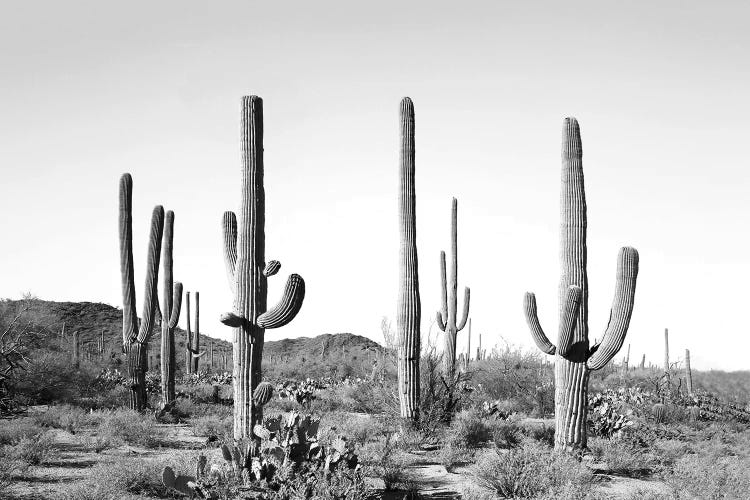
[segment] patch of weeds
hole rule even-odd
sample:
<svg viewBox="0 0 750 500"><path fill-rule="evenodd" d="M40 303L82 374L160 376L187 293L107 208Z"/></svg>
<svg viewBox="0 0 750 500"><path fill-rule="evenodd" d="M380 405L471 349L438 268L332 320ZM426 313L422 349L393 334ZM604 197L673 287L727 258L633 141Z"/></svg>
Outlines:
<svg viewBox="0 0 750 500"><path fill-rule="evenodd" d="M155 447L161 442L162 434L153 415L146 415L130 410L117 410L103 413L99 429L99 435L113 442L120 442L135 445L139 445L147 447Z"/></svg>
<svg viewBox="0 0 750 500"><path fill-rule="evenodd" d="M46 411L37 413L33 416L34 420L38 425L46 427L61 429L73 434L79 429L88 424L88 419L86 411L81 408L65 404L67 405L50 406Z"/></svg>
<svg viewBox="0 0 750 500"><path fill-rule="evenodd" d="M15 445L6 445L3 450L3 455L13 460L19 461L29 465L39 465L44 463L54 456L56 452L54 448L54 439L50 434L45 432L30 436L24 436Z"/></svg>

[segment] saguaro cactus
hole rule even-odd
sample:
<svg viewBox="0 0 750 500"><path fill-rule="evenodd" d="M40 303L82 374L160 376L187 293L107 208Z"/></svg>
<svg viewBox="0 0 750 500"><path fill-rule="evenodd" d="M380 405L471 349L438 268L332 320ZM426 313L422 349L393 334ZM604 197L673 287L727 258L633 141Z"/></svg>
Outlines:
<svg viewBox="0 0 750 500"><path fill-rule="evenodd" d="M72 361L73 365L76 369L80 367L80 335L79 330L75 330L72 335Z"/></svg>
<svg viewBox="0 0 750 500"><path fill-rule="evenodd" d="M669 348L669 335L668 328L665 328L664 333L664 370L668 380L670 376L670 371Z"/></svg>
<svg viewBox="0 0 750 500"><path fill-rule="evenodd" d="M186 341L186 371L188 374L193 373L198 373L198 364L199 358L206 353L199 352L200 343L199 330L199 292L195 292L195 332L191 332L190 313L190 292L186 292L186 308L187 320Z"/></svg>
<svg viewBox="0 0 750 500"><path fill-rule="evenodd" d="M692 396L693 392L693 386L691 366L690 359L690 350L686 348L685 353L685 360L686 382L688 395Z"/></svg>
<svg viewBox="0 0 750 500"><path fill-rule="evenodd" d="M147 259L147 265L143 311L140 323L136 313L136 303L132 246L132 177L126 173L120 178L119 201L119 229L121 274L123 301L123 348L127 358L129 385L131 390L130 409L143 410L146 405L145 374L147 367L147 359L148 345L152 331L157 304L157 285L164 220L164 209L160 206L156 206L152 213Z"/></svg>
<svg viewBox="0 0 750 500"><path fill-rule="evenodd" d="M441 262L442 308L437 313L436 318L438 327L444 334L443 369L443 376L448 381L453 381L455 370L455 354L457 335L466 325L469 313L470 295L470 288L465 286L463 316L457 324L457 310L458 305L457 296L457 201L454 197L452 203L451 230L452 254L450 283L448 283L446 275L446 259L445 252L441 250Z"/></svg>
<svg viewBox="0 0 750 500"><path fill-rule="evenodd" d="M645 353L644 353L641 360L640 367L641 369L645 369L645 365L646 357Z"/></svg>
<svg viewBox="0 0 750 500"><path fill-rule="evenodd" d="M588 295L586 233L586 207L582 161L582 149L578 122L573 118L566 118L563 127L560 256L562 271L559 284L559 333L557 345L551 344L539 323L535 295L527 292L524 301L525 316L533 339L542 352L555 356L556 389L555 394L555 448L568 450L586 448L587 392L590 371L602 368L615 356L622 346L632 314L638 266L638 253L634 248L626 247L619 249L614 300L609 321L601 343L590 346L588 332Z"/></svg>
<svg viewBox="0 0 750 500"><path fill-rule="evenodd" d="M623 375L627 375L627 373L629 369L629 364L630 348L630 344L628 344L627 353L623 361L622 372L623 370Z"/></svg>
<svg viewBox="0 0 750 500"><path fill-rule="evenodd" d="M399 218L400 249L399 254L399 292L397 305L398 371L400 410L401 417L410 419L415 422L419 419L420 382L419 367L421 344L420 336L421 308L418 274L418 262L416 238L415 154L414 133L415 129L414 108L410 98L406 97L401 100L400 110L401 132L400 165Z"/></svg>
<svg viewBox="0 0 750 500"><path fill-rule="evenodd" d="M261 381L261 366L265 329L279 328L291 322L301 308L305 291L304 280L297 274L290 275L280 303L271 309L267 309L267 278L278 272L280 265L277 261L265 262L265 210L263 146L263 116L262 99L256 96L247 96L242 99L241 118L242 185L239 224L234 212L225 212L223 218L223 234L225 263L230 287L234 294L233 312L223 314L221 319L224 324L233 327L233 347L234 439L251 437L254 426L262 421L262 406L255 404L252 397L253 392Z"/></svg>
<svg viewBox="0 0 750 500"><path fill-rule="evenodd" d="M182 283L173 281L173 240L174 214L171 210L166 215L163 248L163 293L161 309L162 318L161 323L162 330L161 337L161 373L162 405L166 406L175 400L175 378L176 364L174 342L174 329L177 325L180 314L182 295Z"/></svg>

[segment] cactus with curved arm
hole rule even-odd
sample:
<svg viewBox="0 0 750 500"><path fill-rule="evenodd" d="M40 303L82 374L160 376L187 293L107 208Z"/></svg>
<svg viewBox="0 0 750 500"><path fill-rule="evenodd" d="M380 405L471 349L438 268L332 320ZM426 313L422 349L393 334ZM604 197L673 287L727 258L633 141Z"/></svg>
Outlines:
<svg viewBox="0 0 750 500"><path fill-rule="evenodd" d="M401 417L410 419L415 422L419 419L420 381L419 366L421 345L420 338L421 306L419 290L417 249L416 242L415 152L414 133L414 108L411 99L407 97L402 99L400 108L401 128L399 211L399 228L400 240L399 263L399 292L397 306L398 364L398 380Z"/></svg>
<svg viewBox="0 0 750 500"><path fill-rule="evenodd" d="M187 314L186 348L185 356L186 362L186 374L198 373L198 368L199 358L206 354L206 352L200 352L199 313L199 292L195 292L195 331L191 332L190 311L190 292L186 292L186 316Z"/></svg>
<svg viewBox="0 0 750 500"><path fill-rule="evenodd" d="M290 275L280 302L272 308L267 309L267 278L277 273L281 264L275 261L265 262L265 209L263 147L263 122L262 99L256 96L246 96L242 98L241 117L242 185L239 220L233 212L225 212L223 218L223 236L225 264L230 287L234 294L234 304L232 312L223 314L221 320L225 325L233 327L233 340L234 439L251 437L254 426L262 421L262 406L255 403L251 395L261 381L261 366L265 329L278 328L290 323L301 308L305 292L305 281L297 274Z"/></svg>
<svg viewBox="0 0 750 500"><path fill-rule="evenodd" d="M446 259L445 252L441 251L441 261L442 309L436 313L437 324L440 330L444 332L443 371L443 375L446 381L453 381L455 372L456 350L457 333L465 327L469 315L470 295L470 287L465 287L462 319L458 320L457 313L457 209L457 200L453 197L452 204L451 229L452 255L450 283L449 284L446 275Z"/></svg>
<svg viewBox="0 0 750 500"><path fill-rule="evenodd" d="M126 173L121 176L119 187L119 230L121 279L123 299L123 349L127 359L130 393L130 408L136 410L143 410L146 406L145 374L148 362L148 343L151 338L155 315L158 308L157 293L158 270L159 266L164 222L164 209L160 206L153 207L147 256L147 267L143 311L140 323L136 311L136 303L132 246L132 177Z"/></svg>
<svg viewBox="0 0 750 500"><path fill-rule="evenodd" d="M174 342L174 331L180 315L182 296L182 283L173 281L173 241L174 213L170 210L166 215L164 232L163 253L163 291L162 304L160 308L162 317L161 322L162 331L161 336L161 373L162 405L165 406L173 402L175 398L175 378L176 364Z"/></svg>
<svg viewBox="0 0 750 500"><path fill-rule="evenodd" d="M555 448L569 450L586 448L587 392L590 371L604 367L622 347L632 314L638 267L638 252L632 247L621 247L618 257L614 302L610 314L610 318L601 343L590 346L588 331L588 295L586 233L586 207L582 161L582 149L578 122L573 118L566 118L563 128L560 255L562 272L559 284L559 329L557 346L548 340L538 320L536 300L533 293L526 293L524 301L524 310L533 340L542 352L555 356L556 389L555 394Z"/></svg>

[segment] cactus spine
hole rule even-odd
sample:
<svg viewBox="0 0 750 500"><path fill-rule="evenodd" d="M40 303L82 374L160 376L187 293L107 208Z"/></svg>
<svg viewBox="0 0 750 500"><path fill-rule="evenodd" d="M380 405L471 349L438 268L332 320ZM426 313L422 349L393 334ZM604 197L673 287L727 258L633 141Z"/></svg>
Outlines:
<svg viewBox="0 0 750 500"><path fill-rule="evenodd" d="M230 288L234 294L233 312L222 315L221 322L233 328L234 439L251 438L254 425L262 421L262 406L255 404L252 397L253 392L261 380L261 365L265 329L281 327L291 322L301 308L305 290L304 280L297 274L290 275L282 298L278 305L267 309L267 277L278 272L278 263L265 263L265 211L263 145L263 114L262 99L256 96L246 96L242 98L241 115L242 186L239 222L234 212L225 212L223 218L223 237L225 262Z"/></svg>
<svg viewBox="0 0 750 500"><path fill-rule="evenodd" d="M136 303L132 246L132 177L126 173L121 176L119 188L119 230L121 277L123 300L123 349L127 359L129 384L131 390L130 407L135 410L143 410L146 406L145 375L147 368L147 353L156 311L158 307L157 296L158 271L164 222L164 209L160 206L156 206L152 213L148 248L143 311L140 323L136 312Z"/></svg>
<svg viewBox="0 0 750 500"><path fill-rule="evenodd" d="M166 213L165 225L163 236L163 291L162 304L160 308L162 313L161 322L162 331L161 336L161 373L162 405L165 406L173 402L175 398L175 378L176 364L174 342L174 331L180 315L182 296L182 284L178 282L173 282L173 240L174 214L171 210Z"/></svg>
<svg viewBox="0 0 750 500"><path fill-rule="evenodd" d="M470 289L465 286L463 316L457 324L457 266L457 200L453 197L452 202L451 229L452 259L451 266L450 287L448 283L446 273L446 259L445 252L441 250L441 261L442 309L436 314L437 325L444 334L443 369L443 375L446 381L453 381L455 372L455 354L457 334L465 327L468 318L470 299Z"/></svg>
<svg viewBox="0 0 750 500"><path fill-rule="evenodd" d="M602 368L615 356L622 346L632 314L638 266L638 253L634 248L624 247L619 250L616 278L615 295L608 324L601 343L590 346L588 332L588 285L586 269L587 256L586 241L586 207L582 161L582 150L579 127L575 118L566 118L563 127L560 256L562 272L559 284L559 306L560 316L558 341L556 346L548 340L538 320L536 300L533 293L526 293L524 301L524 311L533 339L541 351L555 356L556 389L555 394L555 449L567 450L587 448L586 431L588 381L590 371Z"/></svg>
<svg viewBox="0 0 750 500"><path fill-rule="evenodd" d="M407 97L402 99L400 106L401 136L400 161L399 218L400 249L399 254L399 291L397 307L398 363L398 376L400 408L400 416L416 422L419 418L420 381L419 366L421 345L420 336L421 308L418 274L418 261L416 239L415 153L415 144L414 137L415 127L414 108L411 99Z"/></svg>
<svg viewBox="0 0 750 500"><path fill-rule="evenodd" d="M693 387L692 374L690 360L690 353L689 349L685 349L685 360L686 382L688 395L692 396L693 392Z"/></svg>

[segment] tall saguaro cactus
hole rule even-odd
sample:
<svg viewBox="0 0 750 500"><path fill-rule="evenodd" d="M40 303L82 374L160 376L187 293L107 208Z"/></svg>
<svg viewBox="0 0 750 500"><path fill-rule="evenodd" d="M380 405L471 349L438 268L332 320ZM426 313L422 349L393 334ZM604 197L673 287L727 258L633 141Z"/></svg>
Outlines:
<svg viewBox="0 0 750 500"><path fill-rule="evenodd" d="M162 316L161 323L162 330L161 337L161 373L162 405L165 406L173 402L175 398L175 377L176 365L174 341L174 329L177 325L180 314L182 295L182 283L173 281L173 241L174 213L170 210L166 214L164 233L163 252L163 293L161 309Z"/></svg>
<svg viewBox="0 0 750 500"><path fill-rule="evenodd" d="M667 379L671 378L670 377L670 369L669 346L669 335L668 328L665 328L664 333L664 369Z"/></svg>
<svg viewBox="0 0 750 500"><path fill-rule="evenodd" d="M686 379L686 383L688 395L692 396L693 392L693 384L691 367L690 354L690 350L686 348L685 353L685 363Z"/></svg>
<svg viewBox="0 0 750 500"><path fill-rule="evenodd" d="M419 418L420 380L419 368L421 345L420 335L421 309L418 274L418 261L416 239L415 153L414 135L415 131L414 107L410 98L406 97L401 100L400 110L401 132L400 165L399 218L400 249L399 254L399 291L397 307L398 363L398 375L400 407L401 417L417 422Z"/></svg>
<svg viewBox="0 0 750 500"><path fill-rule="evenodd" d="M78 369L80 366L80 332L77 330L75 330L72 335L72 361L74 368Z"/></svg>
<svg viewBox="0 0 750 500"><path fill-rule="evenodd" d="M267 309L267 278L277 273L281 265L276 261L265 262L265 208L263 146L263 112L262 99L256 96L246 96L242 98L241 113L241 146L242 160L241 203L238 221L234 212L225 212L223 218L224 257L230 287L234 295L233 312L222 314L221 322L234 328L233 339L234 439L252 437L253 426L262 420L262 407L253 401L253 392L261 380L261 366L265 329L279 328L291 322L301 308L305 291L305 281L297 274L290 275L280 302L271 309Z"/></svg>
<svg viewBox="0 0 750 500"><path fill-rule="evenodd" d="M187 316L186 347L186 371L188 374L193 373L198 373L198 365L199 359L204 353L199 352L200 345L199 328L199 292L195 292L195 331L191 332L190 297L190 292L186 292L186 312Z"/></svg>
<svg viewBox="0 0 750 500"><path fill-rule="evenodd" d="M638 268L638 253L634 248L624 247L619 250L616 277L615 294L609 321L601 342L590 347L588 331L588 296L586 232L586 207L582 161L582 148L578 123L574 118L566 118L563 125L560 255L562 271L559 284L559 332L557 345L552 344L544 333L537 316L537 305L534 293L526 293L524 301L525 316L533 339L542 352L555 356L555 376L556 380L555 401L555 448L569 450L586 448L587 442L586 432L588 383L590 371L602 368L617 354L623 344L632 314Z"/></svg>
<svg viewBox="0 0 750 500"><path fill-rule="evenodd" d="M458 321L457 314L458 303L457 296L457 271L458 267L457 244L457 200L453 197L452 202L451 231L452 254L450 282L447 281L446 270L446 259L445 252L441 250L441 262L442 308L437 313L436 318L438 327L444 334L443 369L444 378L448 381L453 380L455 371L456 347L457 334L465 327L469 315L470 295L470 288L465 286L464 295L464 304L462 318Z"/></svg>
<svg viewBox="0 0 750 500"><path fill-rule="evenodd" d="M148 344L151 336L156 311L158 307L157 296L158 272L164 223L164 209L160 206L153 207L148 248L143 311L140 323L136 311L136 303L132 246L132 177L127 173L122 175L119 186L119 229L121 276L123 300L123 347L127 360L130 394L130 408L136 410L143 410L146 406L145 374L147 367Z"/></svg>

